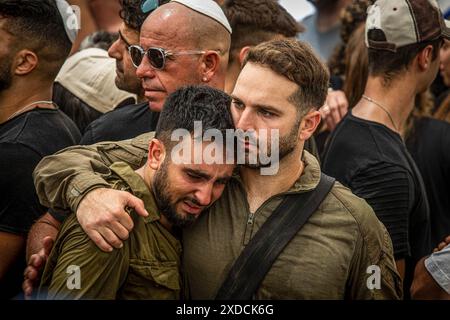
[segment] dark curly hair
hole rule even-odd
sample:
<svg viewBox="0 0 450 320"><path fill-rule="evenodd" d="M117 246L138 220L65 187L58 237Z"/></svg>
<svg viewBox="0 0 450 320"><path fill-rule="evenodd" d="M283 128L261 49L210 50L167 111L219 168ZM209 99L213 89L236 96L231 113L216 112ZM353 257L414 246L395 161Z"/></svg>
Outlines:
<svg viewBox="0 0 450 320"><path fill-rule="evenodd" d="M141 10L141 4L146 0L121 0L121 4L122 8L119 13L125 24L130 28L139 31L146 18L150 15L151 11L144 14ZM159 0L159 6L167 3L171 0Z"/></svg>

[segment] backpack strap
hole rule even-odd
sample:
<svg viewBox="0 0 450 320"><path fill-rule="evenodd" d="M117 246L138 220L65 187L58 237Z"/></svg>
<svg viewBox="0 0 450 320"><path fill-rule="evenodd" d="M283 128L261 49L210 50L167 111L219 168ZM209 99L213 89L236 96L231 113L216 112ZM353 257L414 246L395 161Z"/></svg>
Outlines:
<svg viewBox="0 0 450 320"><path fill-rule="evenodd" d="M288 194L261 227L242 252L233 265L226 279L219 290L216 296L216 300L250 300L259 287L265 276L279 255L290 241L299 231L309 218L318 208L333 187L335 179L328 176L322 173L320 181L317 187L313 191L297 194Z"/></svg>

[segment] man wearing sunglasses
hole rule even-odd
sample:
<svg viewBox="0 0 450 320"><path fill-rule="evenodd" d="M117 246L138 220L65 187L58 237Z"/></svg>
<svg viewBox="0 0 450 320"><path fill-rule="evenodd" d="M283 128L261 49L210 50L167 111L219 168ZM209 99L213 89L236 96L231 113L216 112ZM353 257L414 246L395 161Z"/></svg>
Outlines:
<svg viewBox="0 0 450 320"><path fill-rule="evenodd" d="M184 85L191 84L203 84L222 89L227 65L231 29L221 9L212 0L208 0L206 8L215 16L220 16L227 29L216 20L189 7L178 3L165 4L170 1L143 0L122 0L122 8L121 15L124 21L119 31L119 38L113 45L109 51L110 56L117 60L117 70L116 85L123 90L136 93L141 97L141 103L116 109L93 122L87 129L80 143L87 145L102 141L115 141L131 138L143 133L153 131L156 126L163 103L167 95ZM165 40L157 45L148 46L143 49L143 44L139 45L139 34L143 40L149 32L152 40L151 32L159 34L170 41ZM167 8L144 23L145 19L158 5ZM203 63L209 71L204 74L200 67ZM166 12L171 13L163 17L164 23L157 17ZM148 63L139 68L144 57ZM191 1L194 5L198 5L198 1ZM171 10L174 6L175 11Z"/></svg>
<svg viewBox="0 0 450 320"><path fill-rule="evenodd" d="M150 110L148 102L145 98L140 79L136 75L136 69L131 60L129 53L130 46L138 44L141 27L145 20L158 3L161 5L170 1L168 0L153 1L131 0L121 0L121 6L120 15L122 22L118 31L119 35L118 39L112 44L108 51L109 57L116 59L116 73L115 84L120 89L137 95L137 104L126 105L117 108L105 114L91 123L86 129L82 138L80 144L87 145L102 141L112 141L121 140L134 137L142 133L154 130L158 121L159 114ZM152 6L142 6L147 3L152 4Z"/></svg>
<svg viewBox="0 0 450 320"><path fill-rule="evenodd" d="M119 33L119 38L110 48L109 55L116 59L116 86L121 89L138 94L146 101L140 104L119 108L102 116L88 126L80 144L92 144L96 142L122 140L134 137L142 133L154 131L164 102L168 94L186 84L203 84L220 89L224 88L230 42L231 27L219 6L211 0L196 0L176 2L165 4L169 0L121 0L122 9L120 14L123 20ZM44 215L31 230L28 245L28 257L42 248L41 239L46 235L55 234L53 226L59 225L66 215L55 210ZM24 285L26 293L31 293L32 283L27 277ZM155 53L149 48L158 48L156 55L144 53L146 52ZM208 4L206 8L198 7L199 4ZM134 64L131 59L130 50L134 57ZM211 17L220 17L220 22ZM146 20L150 13L152 18ZM140 47L138 44L140 35Z"/></svg>

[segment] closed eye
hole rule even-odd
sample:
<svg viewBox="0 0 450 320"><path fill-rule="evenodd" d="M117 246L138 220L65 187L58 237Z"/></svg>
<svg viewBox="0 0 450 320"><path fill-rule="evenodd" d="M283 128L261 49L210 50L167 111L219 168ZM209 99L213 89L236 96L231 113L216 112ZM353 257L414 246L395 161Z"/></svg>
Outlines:
<svg viewBox="0 0 450 320"><path fill-rule="evenodd" d="M235 99L233 99L232 102L235 107L235 108L240 109L244 109L245 107L244 103L242 103L242 102Z"/></svg>
<svg viewBox="0 0 450 320"><path fill-rule="evenodd" d="M186 172L186 174L191 180L195 181L199 181L203 179L203 177L191 172Z"/></svg>

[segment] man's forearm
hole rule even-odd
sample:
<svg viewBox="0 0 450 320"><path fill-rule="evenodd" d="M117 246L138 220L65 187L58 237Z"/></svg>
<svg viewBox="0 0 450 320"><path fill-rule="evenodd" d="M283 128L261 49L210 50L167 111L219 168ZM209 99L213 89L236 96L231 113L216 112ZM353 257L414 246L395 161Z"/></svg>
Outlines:
<svg viewBox="0 0 450 320"><path fill-rule="evenodd" d="M116 142L104 142L89 146L76 146L65 149L53 155L44 158L35 168L33 175L37 194L42 205L53 209L54 211L59 212L64 210L68 212L75 212L80 201L87 193L95 188L104 187L109 188L109 184L105 181L104 177L111 174L109 167L113 162L121 161L129 165L134 169L141 167L145 163L148 150L148 141L153 137L153 133L148 133L137 137L135 139Z"/></svg>
<svg viewBox="0 0 450 320"><path fill-rule="evenodd" d="M45 213L32 227L28 235L26 250L26 258L28 262L31 255L38 253L43 247L43 239L48 236L55 240L59 231L61 224L48 213Z"/></svg>

